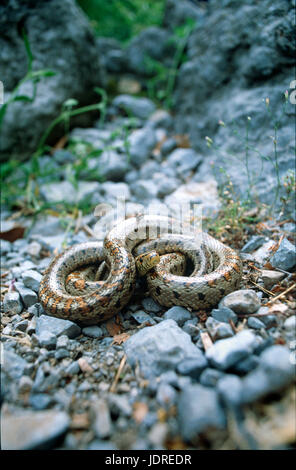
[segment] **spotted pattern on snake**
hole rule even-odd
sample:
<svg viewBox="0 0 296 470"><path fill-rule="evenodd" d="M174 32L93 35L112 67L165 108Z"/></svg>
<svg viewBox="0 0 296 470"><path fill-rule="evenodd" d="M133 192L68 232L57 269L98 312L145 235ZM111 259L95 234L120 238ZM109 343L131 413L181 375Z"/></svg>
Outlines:
<svg viewBox="0 0 296 470"><path fill-rule="evenodd" d="M79 322L83 324L95 324L108 319L120 311L130 300L134 292L137 273L135 258L146 252L155 251L160 255L160 261L147 274L147 281L150 294L159 304L167 307L177 305L197 309L205 309L215 306L223 296L239 287L242 270L241 260L234 250L228 247L204 232L199 233L199 237L188 234L176 233L176 225L180 227L179 222L167 217L154 215L150 216L133 217L120 222L106 235L104 242L90 241L73 246L54 258L46 270L40 284L39 297L44 310L50 315ZM110 270L105 279L92 281L79 278L80 269L93 269L94 264L97 268L103 260ZM186 273L185 261L189 259L193 268L190 273Z"/></svg>

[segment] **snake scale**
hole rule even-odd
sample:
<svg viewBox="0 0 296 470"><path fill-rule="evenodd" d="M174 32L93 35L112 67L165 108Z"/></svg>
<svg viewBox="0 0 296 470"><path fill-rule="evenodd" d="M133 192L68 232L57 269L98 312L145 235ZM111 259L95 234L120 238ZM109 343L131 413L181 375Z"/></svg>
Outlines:
<svg viewBox="0 0 296 470"><path fill-rule="evenodd" d="M117 313L128 303L134 292L137 275L135 256L138 263L147 264L147 254L148 252L147 282L150 293L155 301L166 307L177 305L194 309L205 309L215 306L223 296L239 287L242 270L241 260L234 250L228 247L204 232L200 232L200 242L191 234L175 233L175 220L164 216L154 215L128 218L114 226L106 236L103 243L99 241L91 241L74 245L55 257L46 270L40 283L39 296L43 308L49 315L86 324L96 324L111 317ZM103 280L101 274L94 281L79 277L79 269L96 265L96 270L104 259L108 268L107 274ZM186 273L185 264L187 259L191 265L191 273Z"/></svg>

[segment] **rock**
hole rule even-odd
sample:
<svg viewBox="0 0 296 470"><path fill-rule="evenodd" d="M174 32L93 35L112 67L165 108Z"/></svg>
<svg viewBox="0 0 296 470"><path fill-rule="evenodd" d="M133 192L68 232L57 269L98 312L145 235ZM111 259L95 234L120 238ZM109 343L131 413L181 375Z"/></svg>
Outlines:
<svg viewBox="0 0 296 470"><path fill-rule="evenodd" d="M276 284L280 282L285 276L285 274L277 271L267 270L261 270L261 278L264 284L264 287L269 290Z"/></svg>
<svg viewBox="0 0 296 470"><path fill-rule="evenodd" d="M188 20L191 20L200 23L205 14L204 9L190 0L183 0L181 3L177 0L167 0L165 7L164 18L163 22L165 27L170 30L173 31L178 27L184 26Z"/></svg>
<svg viewBox="0 0 296 470"><path fill-rule="evenodd" d="M169 177L161 173L158 173L154 174L153 178L157 185L157 197L162 198L170 194L178 188L179 184L179 183L178 179L173 177Z"/></svg>
<svg viewBox="0 0 296 470"><path fill-rule="evenodd" d="M125 59L127 62L128 70L141 76L149 75L151 71L149 68L149 61L147 65L147 57L162 62L163 65L167 65L171 64L174 51L174 45L169 42L171 36L169 32L156 26L151 26L142 31L130 41L126 49Z"/></svg>
<svg viewBox="0 0 296 470"><path fill-rule="evenodd" d="M232 407L236 407L240 405L241 401L242 391L242 382L240 378L235 375L227 374L220 378L217 385L217 391L222 400L226 406Z"/></svg>
<svg viewBox="0 0 296 470"><path fill-rule="evenodd" d="M2 355L2 369L11 379L15 380L19 380L24 375L27 365L27 361L11 350L4 347Z"/></svg>
<svg viewBox="0 0 296 470"><path fill-rule="evenodd" d="M241 314L248 314L255 313L259 308L261 304L259 299L257 295L253 290L247 289L241 289L243 290L238 290L231 293L226 296L221 300L219 304L219 308L224 307L230 308L232 310L236 313Z"/></svg>
<svg viewBox="0 0 296 470"><path fill-rule="evenodd" d="M159 313L162 309L162 307L158 304L150 297L146 297L141 301L143 308L149 312L154 313Z"/></svg>
<svg viewBox="0 0 296 470"><path fill-rule="evenodd" d="M94 416L93 427L95 433L98 438L104 439L110 436L112 432L112 423L109 409L107 401L103 398L99 398L92 402L91 411Z"/></svg>
<svg viewBox="0 0 296 470"><path fill-rule="evenodd" d="M132 164L139 168L146 162L156 144L156 138L154 130L149 127L144 128L133 131L129 137L128 142L129 140L129 146L130 160Z"/></svg>
<svg viewBox="0 0 296 470"><path fill-rule="evenodd" d="M1 445L3 450L31 450L52 449L57 442L66 432L69 426L70 420L68 416L65 412L53 410L36 412L27 411L15 416L2 416L2 440Z"/></svg>
<svg viewBox="0 0 296 470"><path fill-rule="evenodd" d="M238 317L237 316L230 308L226 307L223 307L218 309L214 309L211 311L211 315L215 320L229 324L229 320L232 320L235 325L236 325L238 321Z"/></svg>
<svg viewBox="0 0 296 470"><path fill-rule="evenodd" d="M278 268L282 269L286 271L291 271L296 264L296 255L295 246L286 238L284 238L281 243L278 249L270 259L270 263L274 268Z"/></svg>
<svg viewBox="0 0 296 470"><path fill-rule="evenodd" d="M108 396L108 400L109 408L111 413L114 414L120 415L121 414L126 417L127 417L131 416L132 412L132 408L129 402L128 396L126 395L118 395L111 393Z"/></svg>
<svg viewBox="0 0 296 470"><path fill-rule="evenodd" d="M4 255L5 255L11 251L11 249L12 245L10 241L5 240L1 240L1 254Z"/></svg>
<svg viewBox="0 0 296 470"><path fill-rule="evenodd" d="M165 129L167 131L172 130L173 124L173 119L170 113L167 111L163 109L158 109L150 116L149 121L149 125L151 125L155 128ZM174 148L173 146L167 153L170 153ZM176 142L174 138L171 139L175 141Z"/></svg>
<svg viewBox="0 0 296 470"><path fill-rule="evenodd" d="M223 429L226 424L225 417L222 409L219 404L217 395L214 390L196 384L190 386L181 392L178 402L178 420L182 437L186 441L194 442L200 433L203 433L210 428Z"/></svg>
<svg viewBox="0 0 296 470"><path fill-rule="evenodd" d="M23 303L25 307L29 307L38 302L38 297L36 293L32 290L24 286L25 285L21 282L17 281L14 285L15 288L18 292L19 293Z"/></svg>
<svg viewBox="0 0 296 470"><path fill-rule="evenodd" d="M40 281L41 283L42 275L38 272L33 270L29 270L22 273L22 279L25 286L30 289L36 292L38 292Z"/></svg>
<svg viewBox="0 0 296 470"><path fill-rule="evenodd" d="M207 367L208 363L207 359L205 357L201 352L200 356L192 359L191 358L187 358L182 361L178 364L177 369L178 373L182 375L188 376L197 381L202 371Z"/></svg>
<svg viewBox="0 0 296 470"><path fill-rule="evenodd" d="M156 396L156 401L162 406L170 406L175 404L177 398L177 394L174 388L170 385L167 383L163 382L159 385Z"/></svg>
<svg viewBox="0 0 296 470"><path fill-rule="evenodd" d="M106 201L108 201L108 203L116 202L116 199L120 197L120 198L124 198L125 200L129 200L131 196L129 187L126 183L120 182L115 183L111 182L106 182L101 185L101 189L100 189L104 196Z"/></svg>
<svg viewBox="0 0 296 470"><path fill-rule="evenodd" d="M127 114L137 117L141 119L147 119L156 109L155 105L152 101L147 98L141 97L136 97L129 95L122 94L124 95L119 95L112 101L112 105L119 109L123 109Z"/></svg>
<svg viewBox="0 0 296 470"><path fill-rule="evenodd" d="M22 376L19 381L18 388L20 393L26 393L30 391L33 385L33 382L31 378L27 376Z"/></svg>
<svg viewBox="0 0 296 470"><path fill-rule="evenodd" d="M98 101L98 97L93 88L104 84L104 75L96 45L95 39L85 16L72 0L61 2L54 0L50 3L43 1L30 5L18 0L12 5L8 4L2 7L0 28L3 32L1 39L0 75L5 87L5 98L9 99L10 93L25 75L27 71L27 56L24 42L19 34L17 25L26 17L24 25L34 60L33 65L33 70L49 69L55 72L55 75L41 78L38 84L36 97L32 102L16 101L8 106L1 130L0 144L0 151L1 159L14 158L22 159L32 154L36 150L39 140L54 118L60 114L63 103L69 98L77 98L80 105L90 104ZM32 96L33 90L31 81L27 81L19 88L19 95L25 95ZM55 128L50 137L50 142L57 142L58 138L62 136L63 130ZM83 114L78 120L85 123L93 118L90 114ZM50 42L51 47L44 50L44 42ZM60 48L61 44L67 44L66 48ZM57 16L60 20L56 21Z"/></svg>
<svg viewBox="0 0 296 470"><path fill-rule="evenodd" d="M189 320L191 319L191 315L189 311L185 308L177 306L174 306L167 310L163 316L163 318L167 320L170 319L174 320L179 326L181 326L186 322L184 321Z"/></svg>
<svg viewBox="0 0 296 470"><path fill-rule="evenodd" d="M250 328L256 329L260 330L261 328L265 328L265 324L258 318L254 317L249 317L247 323Z"/></svg>
<svg viewBox="0 0 296 470"><path fill-rule="evenodd" d="M152 181L146 180L139 180L134 183L133 183L131 187L132 191L136 197L138 201L152 200L156 198L157 192L157 188L156 184Z"/></svg>
<svg viewBox="0 0 296 470"><path fill-rule="evenodd" d="M36 333L39 338L40 334L45 331L51 333L57 337L62 335L66 335L70 338L74 338L81 333L81 328L77 325L71 321L52 317L46 315L42 315L36 319Z"/></svg>
<svg viewBox="0 0 296 470"><path fill-rule="evenodd" d="M220 322L214 318L210 317L208 317L206 323L206 327L211 337L214 341L217 339L221 339L230 337L234 335L233 331L230 325L223 322Z"/></svg>
<svg viewBox="0 0 296 470"><path fill-rule="evenodd" d="M115 182L123 180L124 176L129 171L129 167L126 155L122 155L113 150L105 150L100 156L99 158L92 158L88 160L88 166L89 170L93 170L97 169L103 178L109 181L115 181Z"/></svg>
<svg viewBox="0 0 296 470"><path fill-rule="evenodd" d="M103 330L99 327L95 325L96 326L91 326L85 327L82 329L82 333L86 336L93 338L99 339L99 338L103 337Z"/></svg>
<svg viewBox="0 0 296 470"><path fill-rule="evenodd" d="M252 353L257 345L256 336L249 330L243 330L234 336L230 338L224 339L219 340L210 347L206 352L206 356L209 361L211 365L221 370L227 369L235 364Z"/></svg>
<svg viewBox="0 0 296 470"><path fill-rule="evenodd" d="M67 348L67 347L69 344L69 339L67 335L60 335L56 340L56 348Z"/></svg>
<svg viewBox="0 0 296 470"><path fill-rule="evenodd" d="M172 168L181 176L185 176L189 172L196 169L202 160L202 156L197 154L194 150L190 149L178 148L171 153L167 158L166 165Z"/></svg>
<svg viewBox="0 0 296 470"><path fill-rule="evenodd" d="M56 341L57 339L55 334L50 331L42 330L38 335L38 337L39 343L41 347L44 347L49 350L55 349L56 345Z"/></svg>
<svg viewBox="0 0 296 470"><path fill-rule="evenodd" d="M154 319L152 317L142 310L140 310L133 313L131 313L131 317L133 317L136 321L136 322L140 324L145 323L149 323L147 324L153 325L156 323Z"/></svg>
<svg viewBox="0 0 296 470"><path fill-rule="evenodd" d="M194 358L200 356L200 352L192 342L189 335L181 330L174 320L164 320L155 326L145 328L138 332L127 340L124 344L124 349L129 363L134 367L138 361L143 375L147 377L156 376L168 370L174 370L180 361L186 358Z"/></svg>
<svg viewBox="0 0 296 470"><path fill-rule="evenodd" d="M203 370L200 376L200 383L205 386L208 387L215 387L219 379L224 376L224 372L208 367L207 368Z"/></svg>
<svg viewBox="0 0 296 470"><path fill-rule="evenodd" d="M257 367L260 361L258 357L254 353L246 358L240 361L233 366L233 369L236 373L241 374L246 374Z"/></svg>
<svg viewBox="0 0 296 470"><path fill-rule="evenodd" d="M147 436L149 441L151 445L156 447L157 449L162 448L165 444L165 442L169 433L169 427L167 423L162 422L158 422L153 425L149 431Z"/></svg>
<svg viewBox="0 0 296 470"><path fill-rule="evenodd" d="M87 200L91 198L95 193L99 193L100 189L100 184L97 182L83 181L79 181L77 189L68 181L61 181L63 182L46 183L41 189L41 193L46 201L54 204L62 201L66 202L70 204L82 202Z"/></svg>
<svg viewBox="0 0 296 470"><path fill-rule="evenodd" d="M270 251L273 246L274 246L274 241L272 240L270 240L265 243L257 250L253 253L253 257L256 262L260 265L264 265L268 260L270 256L271 251Z"/></svg>
<svg viewBox="0 0 296 470"><path fill-rule="evenodd" d="M257 368L242 379L243 391L241 399L242 403L251 403L262 398L267 395L278 391L292 383L295 379L295 366L290 359L290 352L287 347L279 345L274 345L264 350L260 356L260 362Z"/></svg>
<svg viewBox="0 0 296 470"><path fill-rule="evenodd" d="M296 315L292 315L284 321L284 325L283 325L286 330L291 331L296 331Z"/></svg>
<svg viewBox="0 0 296 470"><path fill-rule="evenodd" d="M180 204L193 206L191 204L202 205L203 215L207 215L216 216L221 205L218 194L218 190L216 180L210 179L205 182L190 182L179 187L176 191L165 197L164 201L166 205L168 205L172 212L176 217L180 217Z"/></svg>
<svg viewBox="0 0 296 470"><path fill-rule="evenodd" d="M253 235L243 247L241 250L242 253L251 253L255 250L262 246L266 239L264 236L257 235Z"/></svg>
<svg viewBox="0 0 296 470"><path fill-rule="evenodd" d="M29 399L29 403L35 411L36 410L44 410L48 408L52 402L52 397L49 395L45 393L34 393L36 394L31 394Z"/></svg>
<svg viewBox="0 0 296 470"><path fill-rule="evenodd" d="M3 302L3 306L4 312L10 312L14 314L16 314L21 313L23 309L23 305L21 301L20 294L17 292L12 291L5 294L4 297Z"/></svg>

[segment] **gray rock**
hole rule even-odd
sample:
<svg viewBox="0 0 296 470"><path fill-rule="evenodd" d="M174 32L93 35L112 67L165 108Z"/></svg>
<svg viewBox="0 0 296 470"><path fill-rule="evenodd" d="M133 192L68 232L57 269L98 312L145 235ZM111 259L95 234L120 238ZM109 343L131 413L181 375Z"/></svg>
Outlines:
<svg viewBox="0 0 296 470"><path fill-rule="evenodd" d="M38 297L36 293L32 290L26 287L25 287L23 283L19 281L16 281L14 285L15 289L17 290L21 297L22 301L25 306L25 307L29 307L38 302Z"/></svg>
<svg viewBox="0 0 296 470"><path fill-rule="evenodd" d="M229 324L229 320L232 320L235 325L237 324L238 318L237 316L230 308L226 307L222 307L218 309L213 309L211 312L211 316L215 319L220 322L223 322Z"/></svg>
<svg viewBox="0 0 296 470"><path fill-rule="evenodd" d="M95 158L89 159L88 164L90 170L97 169L103 178L109 181L115 181L115 182L123 180L124 176L129 171L129 167L126 155L120 154L113 150L106 150L100 155L99 159Z"/></svg>
<svg viewBox="0 0 296 470"><path fill-rule="evenodd" d="M204 9L190 0L183 0L181 3L177 0L167 0L165 7L164 18L163 22L165 27L170 30L173 31L178 27L184 26L188 20L192 20L200 23L206 13Z"/></svg>
<svg viewBox="0 0 296 470"><path fill-rule="evenodd" d="M261 270L261 278L264 284L264 286L265 288L270 290L273 286L281 281L285 276L285 274L277 271L267 270Z"/></svg>
<svg viewBox="0 0 296 470"><path fill-rule="evenodd" d="M208 317L206 323L206 327L211 336L213 340L221 339L230 337L234 335L233 331L230 325L228 323L228 325L224 322L220 322L214 318L210 317Z"/></svg>
<svg viewBox="0 0 296 470"><path fill-rule="evenodd" d="M241 289L243 290L238 290L231 293L226 296L221 300L219 304L219 308L224 307L230 308L232 310L236 313L243 314L248 314L255 313L259 308L261 304L260 300L257 295L253 290L247 289Z"/></svg>
<svg viewBox="0 0 296 470"><path fill-rule="evenodd" d="M53 448L58 439L65 434L69 426L70 420L67 414L63 412L54 410L37 411L36 412L28 411L16 416L7 415L2 416L2 438L1 447L5 450L34 450L49 449Z"/></svg>
<svg viewBox="0 0 296 470"><path fill-rule="evenodd" d="M104 439L110 436L112 432L112 423L108 403L105 399L99 398L92 403L91 410L94 417L93 428L95 433L98 438Z"/></svg>
<svg viewBox="0 0 296 470"><path fill-rule="evenodd" d="M165 156L173 152L172 151L177 147L177 142L175 138L167 138L162 145L161 150L162 155Z"/></svg>
<svg viewBox="0 0 296 470"><path fill-rule="evenodd" d="M198 379L202 371L207 367L208 363L207 359L205 357L201 352L200 356L195 358L187 358L183 360L178 364L177 368L177 372L181 374L181 375L190 376L190 377L195 380L199 380Z"/></svg>
<svg viewBox="0 0 296 470"><path fill-rule="evenodd" d="M202 156L197 154L193 149L187 149L179 148L175 150L168 156L166 161L167 165L175 169L177 173L181 176L191 171L196 169L202 160Z"/></svg>
<svg viewBox="0 0 296 470"><path fill-rule="evenodd" d="M52 397L49 395L45 393L34 393L36 394L31 394L29 398L29 403L34 410L44 410L48 408L51 405L52 401Z"/></svg>
<svg viewBox="0 0 296 470"><path fill-rule="evenodd" d="M291 271L296 264L296 254L295 247L288 239L284 238L281 243L278 249L270 259L270 262L273 267L282 269L287 271Z"/></svg>
<svg viewBox="0 0 296 470"><path fill-rule="evenodd" d="M1 238L0 250L1 248L1 254L4 255L10 252L12 247L12 246L11 242L10 242L6 240L2 240Z"/></svg>
<svg viewBox="0 0 296 470"><path fill-rule="evenodd" d="M253 253L253 257L256 262L260 265L264 265L269 259L271 253L271 249L274 245L274 241L272 240L270 240L265 243L258 249Z"/></svg>
<svg viewBox="0 0 296 470"><path fill-rule="evenodd" d="M147 327L138 332L127 340L124 344L124 349L129 363L134 367L138 361L144 376L149 377L159 375L165 371L170 370L174 370L180 361L186 358L200 357L200 352L192 342L189 335L181 330L174 320L165 320L157 325L151 327Z"/></svg>
<svg viewBox="0 0 296 470"><path fill-rule="evenodd" d="M167 111L163 109L158 109L150 116L149 121L149 125L151 125L155 128L157 128L164 129L168 131L172 129L173 125L173 119L170 113ZM168 153L174 149L172 147Z"/></svg>
<svg viewBox="0 0 296 470"><path fill-rule="evenodd" d="M29 270L22 273L22 279L25 286L30 289L36 292L38 292L40 281L41 283L42 275L38 272L33 270Z"/></svg>
<svg viewBox="0 0 296 470"><path fill-rule="evenodd" d="M224 372L209 367L204 370L203 371L200 376L200 383L205 386L208 387L215 387L219 379L224 376Z"/></svg>
<svg viewBox="0 0 296 470"><path fill-rule="evenodd" d="M186 321L191 319L191 315L189 311L185 308L177 306L174 306L167 310L163 316L163 318L167 320L170 319L174 320L179 326L182 326L185 322Z"/></svg>
<svg viewBox="0 0 296 470"><path fill-rule="evenodd" d="M132 410L132 408L129 402L128 396L126 395L118 395L111 393L108 396L108 401L110 412L115 414L120 415L120 414L126 417L127 417L131 416Z"/></svg>
<svg viewBox="0 0 296 470"><path fill-rule="evenodd" d="M96 326L91 326L85 327L82 329L82 333L86 336L93 338L99 339L100 338L103 336L103 330L99 327L95 325Z"/></svg>
<svg viewBox="0 0 296 470"><path fill-rule="evenodd" d="M156 144L156 138L154 130L149 127L144 127L146 128L139 129L132 132L129 138L129 143L130 147L129 150L130 156L130 160L132 164L139 168L147 160Z"/></svg>
<svg viewBox="0 0 296 470"><path fill-rule="evenodd" d="M11 350L4 347L2 355L2 369L11 379L15 380L19 380L24 375L27 365L27 361Z"/></svg>
<svg viewBox="0 0 296 470"><path fill-rule="evenodd" d="M14 278L19 279L24 271L36 268L36 265L32 262L27 260L22 263L21 262L21 266L17 266L13 268L12 268L11 272Z"/></svg>
<svg viewBox="0 0 296 470"><path fill-rule="evenodd" d="M236 407L240 405L241 401L242 391L242 382L240 378L235 375L230 374L226 374L218 381L217 386L217 391L222 400L226 406L232 407Z"/></svg>
<svg viewBox="0 0 296 470"><path fill-rule="evenodd" d="M233 366L233 369L236 373L241 374L246 374L248 373L257 367L259 363L260 362L259 357L254 354L253 354L240 361Z"/></svg>
<svg viewBox="0 0 296 470"><path fill-rule="evenodd" d="M131 196L129 187L126 183L120 182L115 183L113 182L106 182L101 185L101 191L103 194L107 203L108 200L108 203L116 202L116 199L120 197L126 199L124 200L129 200Z"/></svg>
<svg viewBox="0 0 296 470"><path fill-rule="evenodd" d="M74 361L70 364L69 364L65 370L66 375L75 376L77 376L80 371L80 367L78 361Z"/></svg>
<svg viewBox="0 0 296 470"><path fill-rule="evenodd" d="M60 360L65 358L70 357L70 353L69 352L66 348L59 348L55 353L54 355L55 359Z"/></svg>
<svg viewBox="0 0 296 470"><path fill-rule="evenodd" d="M286 330L294 332L296 332L296 315L292 315L284 321L284 325L283 325L285 329Z"/></svg>
<svg viewBox="0 0 296 470"><path fill-rule="evenodd" d="M26 393L30 391L33 385L33 382L31 378L27 376L22 376L19 381L18 388L20 393Z"/></svg>
<svg viewBox="0 0 296 470"><path fill-rule="evenodd" d="M22 332L26 331L26 330L28 326L28 322L29 324L28 320L22 320L18 322L15 325L15 329L19 331L23 331Z"/></svg>
<svg viewBox="0 0 296 470"><path fill-rule="evenodd" d="M140 310L133 313L131 313L131 315L139 324L146 323L153 325L156 323L154 319L152 317L142 310Z"/></svg>
<svg viewBox="0 0 296 470"><path fill-rule="evenodd" d="M157 390L156 399L158 403L162 406L170 406L175 404L177 398L177 394L174 388L170 385L168 383L162 382L159 386Z"/></svg>
<svg viewBox="0 0 296 470"><path fill-rule="evenodd" d="M26 16L26 29L29 43L34 59L33 67L35 71L43 69L50 69L57 73L53 76L41 78L38 84L36 97L32 102L16 101L8 106L1 130L0 144L0 151L1 159L27 157L35 151L38 143L45 130L52 123L53 117L59 115L63 104L66 100L74 97L78 99L81 105L93 103L98 101L98 97L93 88L104 84L104 75L94 37L88 22L81 9L71 0L66 0L62 3L56 0L49 3L43 1L30 5L18 0L12 6L8 4L2 7L0 28L3 32L1 39L0 75L5 87L5 98L9 99L9 94L26 74L27 70L27 56L24 42L18 32L17 25ZM32 81L27 81L19 88L19 94L33 96ZM56 142L63 134L63 130L55 128L49 142ZM85 113L76 120L85 123L90 122L92 118L91 114ZM51 47L44 50L44 42L50 42ZM61 43L68 45L64 49L60 47ZM56 17L61 18L57 23ZM76 80L71 79L75 74Z"/></svg>
<svg viewBox="0 0 296 470"><path fill-rule="evenodd" d="M150 297L145 297L147 298L142 299L141 303L142 303L143 308L149 312L154 313L159 313L162 309L162 307L158 304Z"/></svg>
<svg viewBox="0 0 296 470"><path fill-rule="evenodd" d="M214 390L204 387L201 385L192 385L181 392L178 402L178 420L182 437L186 441L194 442L200 433L206 432L210 428L222 429L226 426L225 416L222 409L219 404L217 395Z"/></svg>
<svg viewBox="0 0 296 470"><path fill-rule="evenodd" d="M197 318L193 318L191 319L186 321L183 325L182 329L187 333L193 338L196 338L199 334L199 328L197 327L198 321L198 319Z"/></svg>
<svg viewBox="0 0 296 470"><path fill-rule="evenodd" d="M55 349L56 345L56 335L50 331L42 330L38 335L38 337L39 343L41 347L44 347L49 350L54 349Z"/></svg>
<svg viewBox="0 0 296 470"><path fill-rule="evenodd" d="M112 105L127 112L127 114L137 117L141 119L147 119L156 109L155 105L152 101L147 98L141 97L135 97L130 95L122 94L124 95L119 95L112 101Z"/></svg>
<svg viewBox="0 0 296 470"><path fill-rule="evenodd" d="M52 317L46 315L42 315L36 319L36 333L38 338L44 330L50 332L57 337L62 335L66 335L70 338L74 338L81 333L81 328L77 325L71 321Z"/></svg>
<svg viewBox="0 0 296 470"><path fill-rule="evenodd" d="M131 189L134 194L139 201L152 200L156 198L157 192L157 188L156 184L152 181L144 180L139 180L137 181L131 185Z"/></svg>
<svg viewBox="0 0 296 470"><path fill-rule="evenodd" d="M242 359L246 357L253 352L257 345L256 336L249 330L243 330L231 338L219 340L210 347L206 352L206 356L210 363L215 367L221 370L224 370L232 366Z"/></svg>
<svg viewBox="0 0 296 470"><path fill-rule="evenodd" d="M251 253L255 250L262 246L263 244L266 240L264 236L257 235L253 235L243 247L241 250L242 253Z"/></svg>
<svg viewBox="0 0 296 470"><path fill-rule="evenodd" d="M265 328L265 324L258 318L254 317L249 317L247 323L250 328L256 329L260 330L261 328Z"/></svg>
<svg viewBox="0 0 296 470"><path fill-rule="evenodd" d="M176 178L170 177L167 176L160 173L154 175L154 180L157 184L157 195L160 199L170 194L177 189L180 183L179 182Z"/></svg>
<svg viewBox="0 0 296 470"><path fill-rule="evenodd" d="M56 340L56 348L67 348L67 347L69 344L69 339L67 335L60 335Z"/></svg>
<svg viewBox="0 0 296 470"><path fill-rule="evenodd" d="M23 305L21 301L20 294L17 292L12 291L14 292L9 292L4 295L3 304L4 313L5 312L10 312L14 314L16 314L21 313L23 309Z"/></svg>
<svg viewBox="0 0 296 470"><path fill-rule="evenodd" d="M89 200L94 194L99 193L100 189L100 185L98 182L84 181L78 181L78 187L76 188L68 181L58 182L48 183L42 186L41 193L45 200L50 203L57 203L62 201L66 202L70 204L82 202Z"/></svg>
<svg viewBox="0 0 296 470"><path fill-rule="evenodd" d="M275 345L266 349L260 356L260 362L258 367L247 375L242 381L243 388L242 401L244 403L250 403L259 399L267 395L278 391L292 383L295 379L295 365L291 362L290 352L287 347L279 345Z"/></svg>

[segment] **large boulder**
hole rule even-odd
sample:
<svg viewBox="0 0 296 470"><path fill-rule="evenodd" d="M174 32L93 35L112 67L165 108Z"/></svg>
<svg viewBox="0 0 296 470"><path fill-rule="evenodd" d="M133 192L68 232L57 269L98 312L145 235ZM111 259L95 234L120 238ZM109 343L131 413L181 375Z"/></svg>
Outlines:
<svg viewBox="0 0 296 470"><path fill-rule="evenodd" d="M88 24L86 17L73 0L65 0L61 3L57 0L32 0L25 2L18 0L9 0L0 7L0 27L1 31L0 46L0 76L4 86L4 102L8 100L12 91L27 72L28 60L22 35L22 29L26 32L34 60L33 65L33 70L50 69L57 73L53 76L43 77L38 84L36 99L32 102L16 101L8 106L0 132L0 160L13 157L24 158L34 151L41 136L52 120L60 114L64 102L71 97L77 99L81 105L97 102L100 98L94 91L94 86L101 86L104 82L104 72L100 62L95 39ZM32 82L26 82L19 88L19 94L24 94L32 96ZM90 118L90 114L83 114L79 122L85 125ZM52 134L52 141L58 138L63 129L61 128Z"/></svg>
<svg viewBox="0 0 296 470"><path fill-rule="evenodd" d="M207 11L190 36L187 49L188 60L180 67L174 99L176 112L176 132L184 134L188 134L193 147L205 156L203 164L196 170L195 181L207 179L214 168L214 175L220 183L225 183L227 173L235 186L235 190L240 194L247 195L249 188L255 187L261 200L269 204L273 202L277 185L276 168L277 163L280 178L284 177L289 169L293 168L294 122L295 106L288 100L283 111L284 94L293 79L293 56L295 52L295 43L290 39L295 28L293 2L268 0L259 3L254 0L245 0L241 2L212 0L208 5ZM172 14L171 21L176 21L176 8L167 9L167 15ZM276 153L274 146L274 125L278 121ZM208 135L215 143L208 148L206 139ZM164 21L169 25L170 15ZM219 172L221 166L224 171Z"/></svg>

